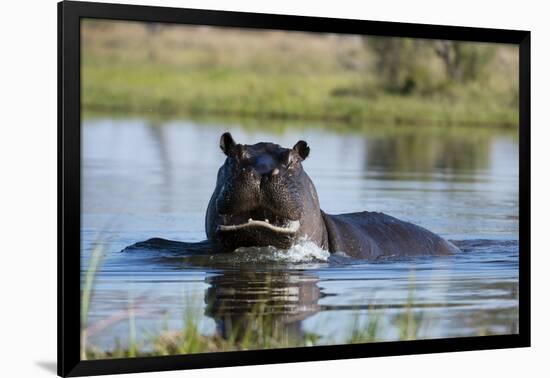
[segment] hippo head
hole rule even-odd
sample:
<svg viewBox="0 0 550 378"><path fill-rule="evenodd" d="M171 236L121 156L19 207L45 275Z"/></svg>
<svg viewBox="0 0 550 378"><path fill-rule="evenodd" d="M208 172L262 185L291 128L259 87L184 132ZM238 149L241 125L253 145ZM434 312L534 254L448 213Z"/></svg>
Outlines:
<svg viewBox="0 0 550 378"><path fill-rule="evenodd" d="M226 156L225 162L218 172L216 187L209 203L206 218L206 232L209 239L215 241L225 251L231 251L237 248L247 246L273 246L287 249L300 238L311 238L319 245L323 245L326 233L321 215L316 191L312 182L303 169L302 163L308 156L310 150L306 142L298 141L291 150L272 143L259 143L252 145L237 144L229 133L224 133L220 140L220 148Z"/></svg>

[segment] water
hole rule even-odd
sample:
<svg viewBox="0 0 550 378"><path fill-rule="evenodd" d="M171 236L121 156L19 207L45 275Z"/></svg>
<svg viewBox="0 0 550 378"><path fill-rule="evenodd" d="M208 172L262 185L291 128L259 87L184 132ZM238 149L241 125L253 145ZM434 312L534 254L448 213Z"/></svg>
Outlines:
<svg viewBox="0 0 550 378"><path fill-rule="evenodd" d="M118 119L104 117L84 119L82 143L82 283L93 246L100 243L107 251L97 278L89 315L89 343L103 349L112 349L117 338L124 346L129 336L128 308L133 308L138 340L145 341L165 328L181 329L185 315L193 312L204 335L229 333L232 324L247 317L257 303L267 303L271 321L298 335L315 333L324 344L346 342L352 324L366 324L373 319L378 319L378 340L399 340L401 320L411 312L420 322L415 338L433 338L518 333L518 143L515 133L480 129L441 129L372 127L361 133L339 131L318 125L293 125L266 127L250 124L185 121L148 121L140 118ZM303 165L317 187L322 209L329 213L378 210L423 226L455 242L464 252L453 257L431 257L378 262L357 261L340 254L332 256L305 242L286 253L275 249L239 251L231 256L183 256L164 250L144 249L120 253L126 246L154 237L195 243L205 239L204 214L224 157L218 146L219 136L229 129L238 143L270 141L289 147L301 138L308 142L312 152Z"/></svg>

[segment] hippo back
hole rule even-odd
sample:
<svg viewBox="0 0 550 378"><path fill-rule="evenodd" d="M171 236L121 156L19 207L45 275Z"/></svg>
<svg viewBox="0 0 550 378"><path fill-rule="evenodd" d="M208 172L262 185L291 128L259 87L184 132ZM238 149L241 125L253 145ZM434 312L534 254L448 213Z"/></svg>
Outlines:
<svg viewBox="0 0 550 378"><path fill-rule="evenodd" d="M329 250L333 252L341 251L353 257L373 260L383 258L398 256L441 255L449 255L460 251L457 247L439 236L424 228L379 212L362 212L334 215L330 215L322 212L328 234Z"/></svg>

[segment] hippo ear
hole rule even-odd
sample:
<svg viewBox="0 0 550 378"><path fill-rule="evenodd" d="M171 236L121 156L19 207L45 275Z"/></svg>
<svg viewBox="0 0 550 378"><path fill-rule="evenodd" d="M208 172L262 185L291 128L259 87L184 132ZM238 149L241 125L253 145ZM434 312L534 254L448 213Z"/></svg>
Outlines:
<svg viewBox="0 0 550 378"><path fill-rule="evenodd" d="M220 141L220 147L222 151L223 151L225 155L229 156L231 152L234 148L235 146L235 142L229 132L226 132L221 136Z"/></svg>
<svg viewBox="0 0 550 378"><path fill-rule="evenodd" d="M293 150L297 152L301 158L303 160L304 160L308 157L310 150L310 149L305 141L300 140L294 145Z"/></svg>

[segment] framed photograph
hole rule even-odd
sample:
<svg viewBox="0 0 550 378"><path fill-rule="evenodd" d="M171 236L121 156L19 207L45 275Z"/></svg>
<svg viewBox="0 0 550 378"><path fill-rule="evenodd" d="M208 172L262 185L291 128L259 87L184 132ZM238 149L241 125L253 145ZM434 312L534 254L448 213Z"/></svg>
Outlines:
<svg viewBox="0 0 550 378"><path fill-rule="evenodd" d="M520 347L530 346L530 32L524 31L188 9L65 1L58 4L59 217L58 375L75 376Z"/></svg>

